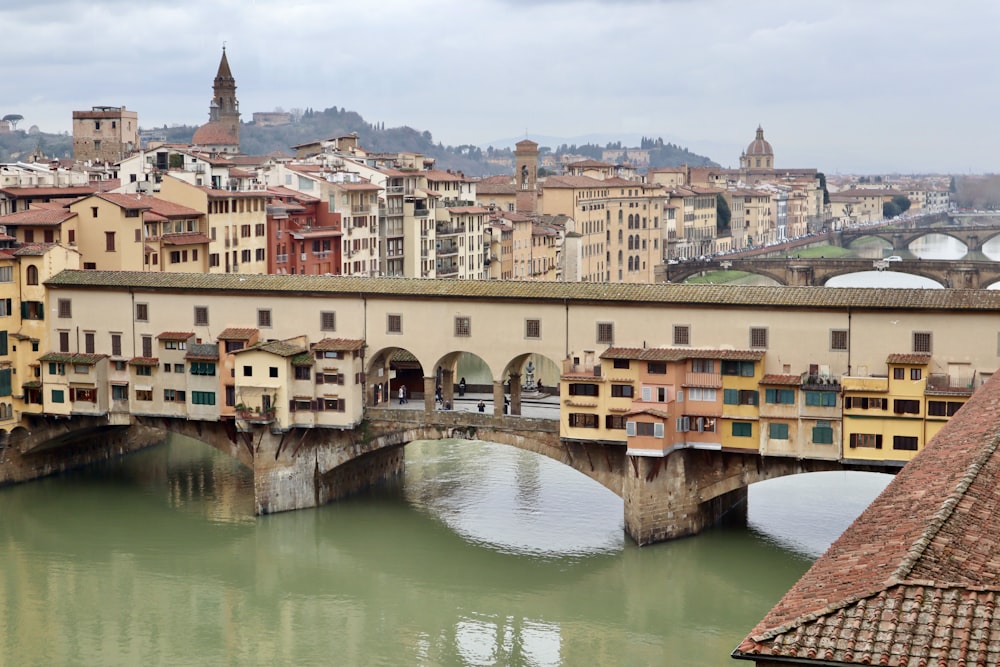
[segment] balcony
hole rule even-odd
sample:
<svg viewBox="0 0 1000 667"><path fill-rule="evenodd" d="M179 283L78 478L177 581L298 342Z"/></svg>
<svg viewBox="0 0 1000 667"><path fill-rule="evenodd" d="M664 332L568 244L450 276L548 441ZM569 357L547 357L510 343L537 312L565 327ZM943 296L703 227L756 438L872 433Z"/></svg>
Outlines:
<svg viewBox="0 0 1000 667"><path fill-rule="evenodd" d="M456 255L459 253L459 248L457 244L453 243L438 243L436 247L436 252L439 257L445 256Z"/></svg>
<svg viewBox="0 0 1000 667"><path fill-rule="evenodd" d="M287 253L285 254L277 254L275 257L276 263L280 263L279 264L288 262L288 255Z"/></svg>
<svg viewBox="0 0 1000 667"><path fill-rule="evenodd" d="M414 208L414 217L421 218L429 216L429 209L425 208Z"/></svg>
<svg viewBox="0 0 1000 667"><path fill-rule="evenodd" d="M683 384L686 387L717 388L722 388L721 374L717 373L707 373L687 372Z"/></svg>
<svg viewBox="0 0 1000 667"><path fill-rule="evenodd" d="M586 362L580 363L573 363L573 360L567 359L562 362L561 374L564 376L571 376L591 378L604 379L600 363L595 364Z"/></svg>
<svg viewBox="0 0 1000 667"><path fill-rule="evenodd" d="M454 225L442 224L438 224L436 227L436 233L440 236L463 234L465 233L465 225L463 224Z"/></svg>
<svg viewBox="0 0 1000 667"><path fill-rule="evenodd" d="M928 374L925 393L930 394L947 394L968 396L972 394L974 390L974 374L967 377L957 377L946 374Z"/></svg>
<svg viewBox="0 0 1000 667"><path fill-rule="evenodd" d="M370 205L351 205L351 211L352 215L369 215L373 209Z"/></svg>

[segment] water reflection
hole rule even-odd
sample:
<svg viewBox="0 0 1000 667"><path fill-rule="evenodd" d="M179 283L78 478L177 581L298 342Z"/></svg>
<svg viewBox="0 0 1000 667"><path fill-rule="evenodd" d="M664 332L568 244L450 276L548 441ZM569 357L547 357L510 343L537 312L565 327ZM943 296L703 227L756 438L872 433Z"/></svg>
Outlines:
<svg viewBox="0 0 1000 667"><path fill-rule="evenodd" d="M722 525L695 538L639 548L622 536L622 500L581 474L546 458L499 445L460 441L410 445L403 485L307 511L252 518L252 482L247 471L208 446L176 439L171 445L73 474L0 491L0 664L229 664L474 665L681 664L699 666L726 664L730 651L867 501L856 488L808 475L790 486L755 485L750 492L749 525Z"/></svg>

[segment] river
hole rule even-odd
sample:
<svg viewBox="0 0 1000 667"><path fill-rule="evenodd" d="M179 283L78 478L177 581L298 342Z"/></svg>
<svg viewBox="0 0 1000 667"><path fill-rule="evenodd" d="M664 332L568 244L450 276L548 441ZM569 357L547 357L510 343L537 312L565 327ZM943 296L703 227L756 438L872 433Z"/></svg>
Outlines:
<svg viewBox="0 0 1000 667"><path fill-rule="evenodd" d="M748 516L695 537L639 548L623 534L622 500L584 476L542 456L491 443L453 441L408 444L405 476L398 485L316 509L254 518L251 475L237 463L201 443L174 437L168 444L81 471L0 490L0 665L660 665L713 666L731 664L729 653L811 563L889 481L887 476L856 473L821 473L769 481L750 487Z"/></svg>

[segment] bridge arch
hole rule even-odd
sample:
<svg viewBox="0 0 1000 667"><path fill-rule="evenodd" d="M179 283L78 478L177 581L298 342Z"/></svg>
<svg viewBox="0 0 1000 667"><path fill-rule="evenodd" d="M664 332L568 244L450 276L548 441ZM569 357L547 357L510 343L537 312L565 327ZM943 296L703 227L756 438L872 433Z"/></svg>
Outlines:
<svg viewBox="0 0 1000 667"><path fill-rule="evenodd" d="M931 281L940 287L943 287L940 276L931 272L916 270L912 263L908 263L906 267L894 270L892 273L911 275L927 279ZM875 273L881 273L881 272L870 270L860 271L856 268L836 269L824 272L822 276L821 285L827 285L833 279L838 277L858 274Z"/></svg>

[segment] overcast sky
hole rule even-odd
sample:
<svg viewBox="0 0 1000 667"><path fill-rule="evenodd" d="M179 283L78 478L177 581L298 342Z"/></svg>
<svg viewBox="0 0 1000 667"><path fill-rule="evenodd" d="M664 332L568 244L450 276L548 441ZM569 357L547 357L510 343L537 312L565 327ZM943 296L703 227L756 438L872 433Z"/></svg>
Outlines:
<svg viewBox="0 0 1000 667"><path fill-rule="evenodd" d="M777 167L815 167L828 173L995 173L1000 155L998 64L1000 60L1000 3L993 0L381 0L374 2L327 0L1 0L0 21L4 36L4 64L0 71L0 114L23 114L22 130L34 125L47 132L70 131L72 111L99 105L124 105L138 112L141 127L206 122L214 74L225 42L245 122L255 110L339 107L357 111L368 121L426 130L444 144L489 144L527 136L549 146L552 136L572 142L648 135L679 144L732 167L760 124L774 148Z"/></svg>

